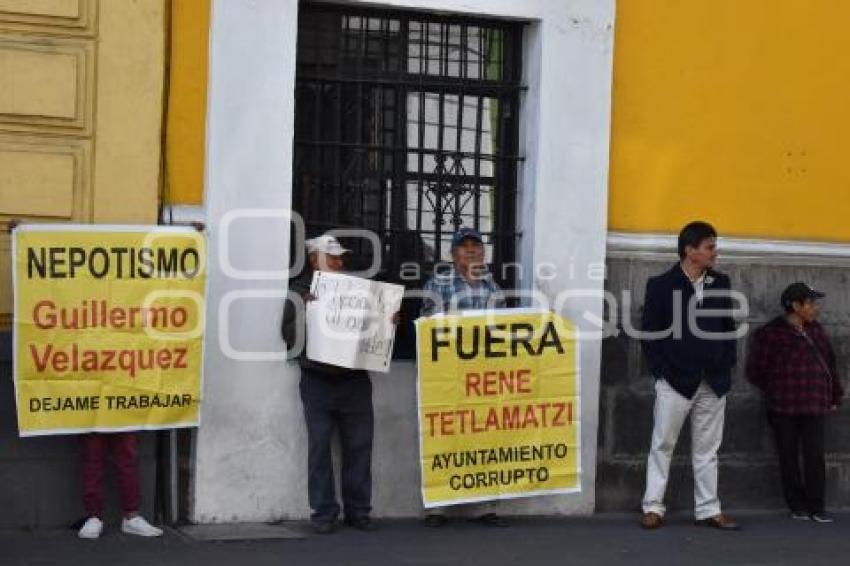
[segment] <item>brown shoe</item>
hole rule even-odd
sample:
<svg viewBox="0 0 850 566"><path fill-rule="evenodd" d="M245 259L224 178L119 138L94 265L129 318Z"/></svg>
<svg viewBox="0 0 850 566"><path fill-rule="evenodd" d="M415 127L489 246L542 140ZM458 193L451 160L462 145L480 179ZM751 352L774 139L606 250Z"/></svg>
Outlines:
<svg viewBox="0 0 850 566"><path fill-rule="evenodd" d="M697 520L695 524L723 530L733 530L735 531L740 530L740 525L732 518L725 514L722 513L713 517L701 520Z"/></svg>
<svg viewBox="0 0 850 566"><path fill-rule="evenodd" d="M657 513L651 512L642 514L640 521L640 526L645 529L651 530L653 529L657 529L663 526L663 517Z"/></svg>

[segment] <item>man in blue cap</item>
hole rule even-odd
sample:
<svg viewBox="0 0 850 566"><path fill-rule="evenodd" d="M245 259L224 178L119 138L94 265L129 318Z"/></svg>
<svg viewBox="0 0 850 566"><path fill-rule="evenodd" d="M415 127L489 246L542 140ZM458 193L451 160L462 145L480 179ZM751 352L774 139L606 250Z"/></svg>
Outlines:
<svg viewBox="0 0 850 566"><path fill-rule="evenodd" d="M445 273L436 273L424 286L425 295L420 310L420 316L429 316L439 313L466 310L481 310L507 307L506 302L501 290L486 267L483 240L481 234L473 228L462 227L453 235L451 247L453 266ZM511 523L496 513L497 501L476 505L477 521L486 526L507 527ZM429 527L441 527L447 524L448 520L445 514L445 508L428 509L424 524Z"/></svg>
<svg viewBox="0 0 850 566"><path fill-rule="evenodd" d="M504 308L506 303L499 287L484 263L484 247L481 234L473 228L462 227L453 235L451 247L453 264L451 269L443 273L436 273L425 285L423 289L430 295L423 299L419 316L430 316L437 313L464 310L481 310L489 308Z"/></svg>

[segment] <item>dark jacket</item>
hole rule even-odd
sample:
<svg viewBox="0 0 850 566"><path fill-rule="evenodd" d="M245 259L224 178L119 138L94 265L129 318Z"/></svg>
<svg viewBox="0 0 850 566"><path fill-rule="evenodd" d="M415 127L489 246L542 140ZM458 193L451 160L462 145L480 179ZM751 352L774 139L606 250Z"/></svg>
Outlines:
<svg viewBox="0 0 850 566"><path fill-rule="evenodd" d="M651 373L656 379L663 378L680 394L691 399L703 379L719 397L725 395L731 387L731 368L736 364L736 339L714 340L704 336L697 336L689 323L688 306L696 291L678 263L666 272L648 280L641 329L646 332L668 331L660 338L642 338L642 346ZM696 327L704 333L730 333L735 331L735 323L732 317L732 302L729 296L709 296L713 292L730 290L730 281L728 276L713 270L707 270L704 287L705 299L696 306ZM674 302L681 311L680 335L676 335L674 324ZM707 310L727 311L728 315L716 316L700 316L699 312Z"/></svg>
<svg viewBox="0 0 850 566"><path fill-rule="evenodd" d="M777 413L797 415L822 415L828 412L833 405L840 405L844 392L836 368L835 355L823 327L817 322L808 323L804 325L805 336L799 332L788 323L784 316L779 316L759 329L753 336L747 362L747 376L750 381L765 392L766 403L769 410Z"/></svg>
<svg viewBox="0 0 850 566"><path fill-rule="evenodd" d="M296 353L299 364L302 368L319 372L330 375L341 375L354 372L359 373L365 373L361 371L323 363L307 359L306 321L303 309L299 308L290 300L286 299L281 324L281 334L288 348L295 344L297 333L300 332L304 335L303 348ZM302 296L310 291L313 273L309 269L303 276L289 281L289 290Z"/></svg>

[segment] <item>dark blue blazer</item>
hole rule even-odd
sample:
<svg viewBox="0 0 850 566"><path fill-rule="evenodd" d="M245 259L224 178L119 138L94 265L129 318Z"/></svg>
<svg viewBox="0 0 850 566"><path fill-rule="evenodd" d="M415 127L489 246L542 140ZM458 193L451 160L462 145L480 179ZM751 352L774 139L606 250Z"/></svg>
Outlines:
<svg viewBox="0 0 850 566"><path fill-rule="evenodd" d="M733 337L717 340L718 336L697 336L695 330L689 322L688 307L696 291L678 263L664 273L651 278L647 282L642 322L642 331L664 334L659 338L642 337L642 347L651 373L656 379L663 378L678 392L687 398L692 398L703 379L719 397L725 395L731 387L731 370L737 361L736 341ZM730 277L713 270L707 270L704 288L705 294L702 302L695 303L696 327L704 334L734 333L735 323L732 314L733 301L727 296L711 296L710 291L730 290ZM681 314L678 334L674 326L674 316L677 309ZM708 315L699 311L721 311L720 316Z"/></svg>

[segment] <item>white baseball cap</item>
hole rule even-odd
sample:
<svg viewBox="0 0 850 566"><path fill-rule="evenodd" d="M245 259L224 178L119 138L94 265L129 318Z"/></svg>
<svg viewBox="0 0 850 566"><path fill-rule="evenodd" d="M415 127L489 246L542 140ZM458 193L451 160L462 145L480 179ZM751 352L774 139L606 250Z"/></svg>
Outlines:
<svg viewBox="0 0 850 566"><path fill-rule="evenodd" d="M351 250L343 247L334 236L327 234L306 240L306 246L309 253L320 252L330 255L339 256L351 252Z"/></svg>

